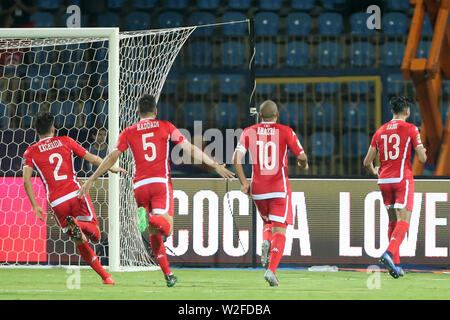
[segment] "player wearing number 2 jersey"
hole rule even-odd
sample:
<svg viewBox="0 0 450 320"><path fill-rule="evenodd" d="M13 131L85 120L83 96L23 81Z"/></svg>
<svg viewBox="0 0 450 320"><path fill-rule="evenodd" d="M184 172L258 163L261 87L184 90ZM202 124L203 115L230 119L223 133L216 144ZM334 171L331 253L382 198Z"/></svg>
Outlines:
<svg viewBox="0 0 450 320"><path fill-rule="evenodd" d="M88 152L71 138L66 136L54 137L55 130L53 126L54 118L52 114L46 111L39 111L35 118L35 127L40 140L26 149L24 156L24 163L23 170L24 186L36 215L43 222L45 211L37 204L32 186L31 179L33 168L37 170L46 188L48 201L59 225L72 239L76 244L78 250L83 259L102 277L103 283L108 284L115 284L110 276L102 267L98 258L90 247L87 238L93 241L100 241L100 235L97 219L90 197L86 195L79 200L78 196L81 186L77 179L73 165L73 156L75 155L95 165L99 165L103 159ZM111 172L116 173L123 170L112 167Z"/></svg>
<svg viewBox="0 0 450 320"><path fill-rule="evenodd" d="M245 129L240 137L240 141L236 149L233 160L237 174L242 185L241 190L246 194L250 194L264 222L261 262L267 270L264 278L272 286L279 286L275 273L284 251L286 226L293 223L291 203L291 188L288 180L287 157L289 150L294 153L300 167L308 170L307 157L294 131L289 127L276 123L279 116L277 106L272 100L267 100L260 105L260 116L264 121ZM247 150L249 150L253 166L253 173L251 187L245 176L242 165L242 160Z"/></svg>
<svg viewBox="0 0 450 320"><path fill-rule="evenodd" d="M223 166L218 164L189 142L185 138L176 127L169 122L156 119L157 113L156 102L153 96L143 95L138 102L138 113L140 117L140 121L133 125L126 128L121 132L117 146L103 161L101 165L85 184L82 189L81 195L86 194L93 182L114 164L118 158L125 150L130 149L135 164L134 181L134 195L139 208L138 213L142 220L148 211L148 219L150 235L150 243L154 254L164 274L167 286L171 287L175 285L177 279L170 270L162 237L171 235L173 224L173 194L170 176L169 153L169 142L177 144L186 152L193 155L197 159L212 167L218 174L225 178L230 178L234 175Z"/></svg>
<svg viewBox="0 0 450 320"><path fill-rule="evenodd" d="M426 162L426 151L421 141L419 131L415 125L405 122L410 114L410 101L405 97L393 97L390 101L394 118L379 128L374 135L366 157L364 163L371 173L378 175L378 184L382 194L383 200L389 214L389 222L388 235L390 242L386 252L380 257L380 261L386 266L391 276L397 278L403 275L400 265L399 248L409 227L409 222L413 208L414 192L414 182L411 167L411 153L413 148L416 152L421 163ZM379 152L380 167L373 167L373 161Z"/></svg>

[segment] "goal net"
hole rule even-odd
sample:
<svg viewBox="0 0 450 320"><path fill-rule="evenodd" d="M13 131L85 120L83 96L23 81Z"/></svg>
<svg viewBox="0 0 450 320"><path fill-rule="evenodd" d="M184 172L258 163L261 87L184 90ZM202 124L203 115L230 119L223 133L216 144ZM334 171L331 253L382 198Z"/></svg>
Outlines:
<svg viewBox="0 0 450 320"><path fill-rule="evenodd" d="M55 116L56 136L68 135L91 152L103 156L114 147L120 130L138 121L136 102L143 93L149 93L158 98L168 73L180 49L196 27L120 33L115 28L75 29L4 29L0 31L0 247L0 265L6 266L79 265L83 263L72 241L58 226L47 203L45 187L37 175L33 176L33 185L38 202L48 213L47 222L43 223L36 218L23 188L22 171L22 156L27 147L38 140L32 126L32 118L39 109L50 110ZM107 174L96 182L90 193L99 222L101 241L93 246L102 263L115 271L154 266L148 244L137 228L137 210L133 194L132 175L120 176ZM78 177L81 182L96 170L75 156L74 165ZM130 153L126 152L121 158L120 165L132 173L133 163Z"/></svg>

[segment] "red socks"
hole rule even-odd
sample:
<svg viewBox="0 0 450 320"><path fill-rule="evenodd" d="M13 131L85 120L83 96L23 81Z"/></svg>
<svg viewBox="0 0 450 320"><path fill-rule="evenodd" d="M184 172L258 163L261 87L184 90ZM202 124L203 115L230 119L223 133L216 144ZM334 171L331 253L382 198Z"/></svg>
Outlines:
<svg viewBox="0 0 450 320"><path fill-rule="evenodd" d="M109 275L103 268L98 258L95 254L94 252L87 241L83 243L76 246L83 260L89 264L101 277L103 280L110 276Z"/></svg>
<svg viewBox="0 0 450 320"><path fill-rule="evenodd" d="M398 256L398 262L399 260L399 247L403 241L406 234L409 228L409 224L407 222L403 221L398 221L396 224L395 228L392 233L387 251L389 251L394 257L394 263L396 263L395 261L395 257Z"/></svg>
<svg viewBox="0 0 450 320"><path fill-rule="evenodd" d="M388 227L388 238L390 241L393 232L396 226L397 222L395 221L390 221ZM396 254L393 256L393 260L395 264L399 264L400 262L399 253L399 249Z"/></svg>
<svg viewBox="0 0 450 320"><path fill-rule="evenodd" d="M272 224L270 223L265 223L263 229L263 241L267 240L267 241L271 242L272 240Z"/></svg>
<svg viewBox="0 0 450 320"><path fill-rule="evenodd" d="M150 235L150 242L152 250L165 276L166 275L172 274L171 273L169 266L169 262L168 262L164 243L163 243L161 234L154 234Z"/></svg>
<svg viewBox="0 0 450 320"><path fill-rule="evenodd" d="M283 255L285 244L286 236L283 234L279 233L275 233L272 238L270 257L269 269L275 274L280 261Z"/></svg>
<svg viewBox="0 0 450 320"><path fill-rule="evenodd" d="M170 224L164 217L159 215L149 214L149 224L153 227L159 230L159 233L164 236L168 236L170 232Z"/></svg>
<svg viewBox="0 0 450 320"><path fill-rule="evenodd" d="M90 222L76 221L77 224L85 235L92 241L97 242L100 240L100 232L98 228L94 223Z"/></svg>

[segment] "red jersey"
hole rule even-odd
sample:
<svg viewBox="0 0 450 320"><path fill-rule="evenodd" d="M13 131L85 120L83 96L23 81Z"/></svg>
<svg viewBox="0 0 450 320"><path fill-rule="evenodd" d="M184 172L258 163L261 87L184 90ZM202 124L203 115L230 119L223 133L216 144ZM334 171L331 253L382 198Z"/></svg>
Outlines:
<svg viewBox="0 0 450 320"><path fill-rule="evenodd" d="M249 149L253 170L251 191L253 199L260 200L274 198L284 198L290 190L288 178L288 161L287 156L290 149L296 157L305 152L295 133L290 127L272 122L263 122L244 129L242 134L237 149L245 154Z"/></svg>
<svg viewBox="0 0 450 320"><path fill-rule="evenodd" d="M82 158L86 155L87 151L70 137L64 136L59 137L51 137L45 138L34 144L28 147L24 154L24 167L34 167L38 172L46 188L48 201L52 207L78 195L78 191L81 186L77 179L73 163L73 156L74 154Z"/></svg>
<svg viewBox="0 0 450 320"><path fill-rule="evenodd" d="M170 177L169 150L169 142L171 141L178 144L186 140L185 138L175 126L167 121L155 119L143 119L137 123L124 129L119 136L119 140L115 149L123 152L130 147L135 166L134 169L134 188L154 181L149 179L161 178L166 179Z"/></svg>
<svg viewBox="0 0 450 320"><path fill-rule="evenodd" d="M411 166L411 149L422 145L418 128L412 124L399 119L395 119L388 122L379 128L374 135L371 142L371 146L377 149L380 155L381 166L380 166L378 183L382 184L389 183L400 183L404 178L408 179L413 177Z"/></svg>

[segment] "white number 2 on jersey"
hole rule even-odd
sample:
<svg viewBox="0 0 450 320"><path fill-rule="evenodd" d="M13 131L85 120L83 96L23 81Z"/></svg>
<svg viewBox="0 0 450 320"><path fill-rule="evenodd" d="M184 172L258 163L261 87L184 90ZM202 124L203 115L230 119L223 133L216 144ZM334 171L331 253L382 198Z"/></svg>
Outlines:
<svg viewBox="0 0 450 320"><path fill-rule="evenodd" d="M258 158L261 170L265 169L270 170L271 170L275 167L276 163L275 155L276 153L276 143L269 141L265 145L263 141L256 141L257 146L259 151L257 152L259 153ZM271 149L272 159L272 160L269 164L269 148Z"/></svg>
<svg viewBox="0 0 450 320"><path fill-rule="evenodd" d="M50 155L49 160L50 164L54 164L55 162L55 158L57 161L57 163L53 173L55 181L64 180L68 178L68 176L66 175L59 175L58 171L60 170L63 160L62 156L58 153L54 153Z"/></svg>
<svg viewBox="0 0 450 320"><path fill-rule="evenodd" d="M385 160L395 160L399 157L400 149L399 151L400 140L400 136L397 134L393 134L389 135L381 135L381 139L383 139L384 143L384 156ZM393 149L395 153L391 150L388 151L388 141L390 145L392 142L393 144L393 140L395 140L395 142L392 146Z"/></svg>
<svg viewBox="0 0 450 320"><path fill-rule="evenodd" d="M154 143L146 141L148 140L146 139L153 137L154 135L154 133L152 131L151 133L147 133L142 135L142 138L143 148L145 152L148 148L151 148L152 152L151 156L148 156L146 153L144 156L146 160L150 162L156 159L156 147Z"/></svg>

